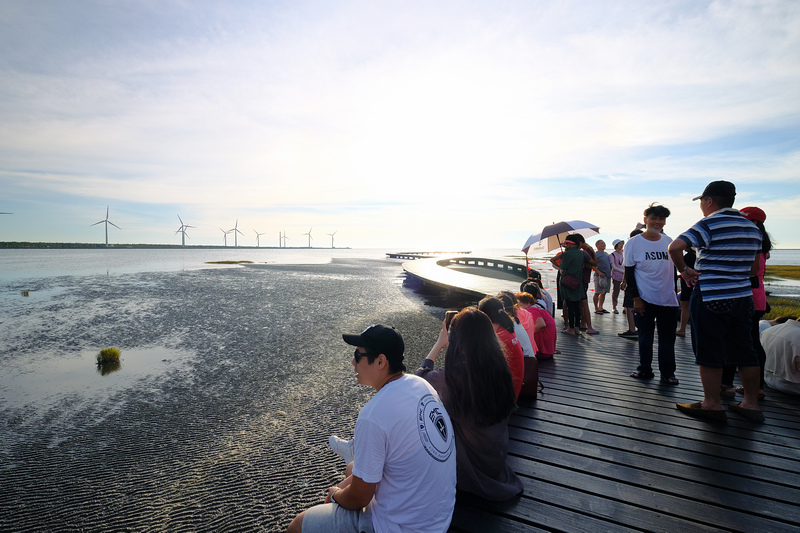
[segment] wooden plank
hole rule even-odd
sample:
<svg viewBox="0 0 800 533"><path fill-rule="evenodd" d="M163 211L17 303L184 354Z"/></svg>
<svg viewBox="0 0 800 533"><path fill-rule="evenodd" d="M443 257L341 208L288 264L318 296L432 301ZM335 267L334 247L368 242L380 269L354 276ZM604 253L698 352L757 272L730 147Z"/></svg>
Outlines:
<svg viewBox="0 0 800 533"><path fill-rule="evenodd" d="M699 401L703 391L688 338L676 340L678 386L662 385L658 380L640 381L627 376L638 364L638 344L615 335L625 327L623 316L593 315L600 336L559 337L558 346L562 353L540 364L540 378L546 388L537 400L522 400L510 423L510 463L525 485L525 495L501 509L490 504L459 502L454 519L454 531L520 530L512 523L550 531L614 531L626 528L643 531L800 531L800 398L767 389L767 399L760 403L768 419L763 424L753 423L730 412L727 423L716 424L686 416L675 409L675 402ZM481 529L481 525L492 524L478 519L482 512L498 519L497 529Z"/></svg>

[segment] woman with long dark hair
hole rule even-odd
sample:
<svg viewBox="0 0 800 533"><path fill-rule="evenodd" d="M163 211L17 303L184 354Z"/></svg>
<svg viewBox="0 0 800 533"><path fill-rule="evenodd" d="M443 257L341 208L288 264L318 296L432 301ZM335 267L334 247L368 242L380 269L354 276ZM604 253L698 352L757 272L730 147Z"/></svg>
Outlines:
<svg viewBox="0 0 800 533"><path fill-rule="evenodd" d="M765 228L766 213L762 209L751 206L740 209L740 213L758 227L762 236L762 248L756 259L758 263L758 273L751 280L754 308L751 333L753 345L759 358L761 379L758 395L759 400L765 398L764 386L765 384L764 371L766 359L766 353L760 341L759 322L766 313L766 294L763 281L766 262L769 258L772 245L771 239ZM726 365L724 369L721 384L721 398L734 398L736 393L743 394L744 390L742 386L734 388L733 381L737 366Z"/></svg>
<svg viewBox="0 0 800 533"><path fill-rule="evenodd" d="M487 296L479 302L478 309L483 312L489 317L503 348L512 377L516 397L519 397L524 381L524 355L523 350L515 333L513 320L506 312L502 302L496 297Z"/></svg>
<svg viewBox="0 0 800 533"><path fill-rule="evenodd" d="M460 311L451 321L448 332L444 323L436 343L416 373L428 381L437 391L452 421L456 439L457 467L457 488L491 500L505 500L523 492L522 483L506 462L508 450L508 420L515 408L515 393L511 373L493 324L486 314L473 306ZM444 369L433 370L438 353L446 346Z"/></svg>

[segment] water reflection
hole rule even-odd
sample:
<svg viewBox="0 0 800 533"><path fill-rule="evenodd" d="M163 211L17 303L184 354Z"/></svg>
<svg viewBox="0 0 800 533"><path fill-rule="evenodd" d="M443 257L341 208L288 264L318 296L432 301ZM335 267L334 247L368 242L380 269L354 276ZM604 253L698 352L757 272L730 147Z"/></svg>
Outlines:
<svg viewBox="0 0 800 533"><path fill-rule="evenodd" d="M121 369L121 363L117 361L111 361L107 362L97 362L97 372L103 376L105 376Z"/></svg>

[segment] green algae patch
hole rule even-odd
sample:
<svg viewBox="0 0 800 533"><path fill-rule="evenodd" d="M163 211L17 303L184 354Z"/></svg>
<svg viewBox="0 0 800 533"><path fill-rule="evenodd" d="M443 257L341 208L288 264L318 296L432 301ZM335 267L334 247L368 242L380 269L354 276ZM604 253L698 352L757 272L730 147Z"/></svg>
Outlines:
<svg viewBox="0 0 800 533"><path fill-rule="evenodd" d="M101 350L97 355L97 360L98 364L115 363L119 363L120 359L120 350L115 347L109 347Z"/></svg>
<svg viewBox="0 0 800 533"><path fill-rule="evenodd" d="M253 262L254 261L244 260L235 261L233 260L225 260L221 261L208 261L205 263L210 264L252 264Z"/></svg>

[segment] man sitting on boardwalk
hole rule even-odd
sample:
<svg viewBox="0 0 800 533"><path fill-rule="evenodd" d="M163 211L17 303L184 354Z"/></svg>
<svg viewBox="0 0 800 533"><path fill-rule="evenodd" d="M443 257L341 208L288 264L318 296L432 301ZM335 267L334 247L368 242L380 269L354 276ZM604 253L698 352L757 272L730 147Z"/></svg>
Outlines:
<svg viewBox="0 0 800 533"><path fill-rule="evenodd" d="M692 328L692 343L704 391L704 401L688 404L677 403L676 408L692 416L723 422L728 418L722 407L720 394L723 368L726 363L737 365L745 391L742 403L728 403L729 409L749 419L759 421L765 419L756 402L760 381L759 361L751 340L751 322L754 306L749 278L757 272L758 264L755 260L761 246L761 234L758 228L732 207L736 193L734 184L726 181L710 182L698 198L704 218L673 241L668 248L670 256L685 282L696 287L690 298L690 321ZM684 261L683 252L690 246L698 252L695 267L690 269Z"/></svg>
<svg viewBox="0 0 800 533"><path fill-rule="evenodd" d="M800 319L796 320L789 320L782 324L767 328L760 337L766 354L765 375L766 384L772 388L791 394L800 395Z"/></svg>
<svg viewBox="0 0 800 533"><path fill-rule="evenodd" d="M345 481L329 489L325 502L299 514L288 527L289 533L310 532L382 532L386 531L445 532L449 527L455 503L456 483L456 458L453 425L434 388L422 378L405 374L403 338L394 329L374 324L358 335L342 335L345 342L356 347L352 362L358 383L372 387L378 392L361 410L355 426L354 461L348 465Z"/></svg>

